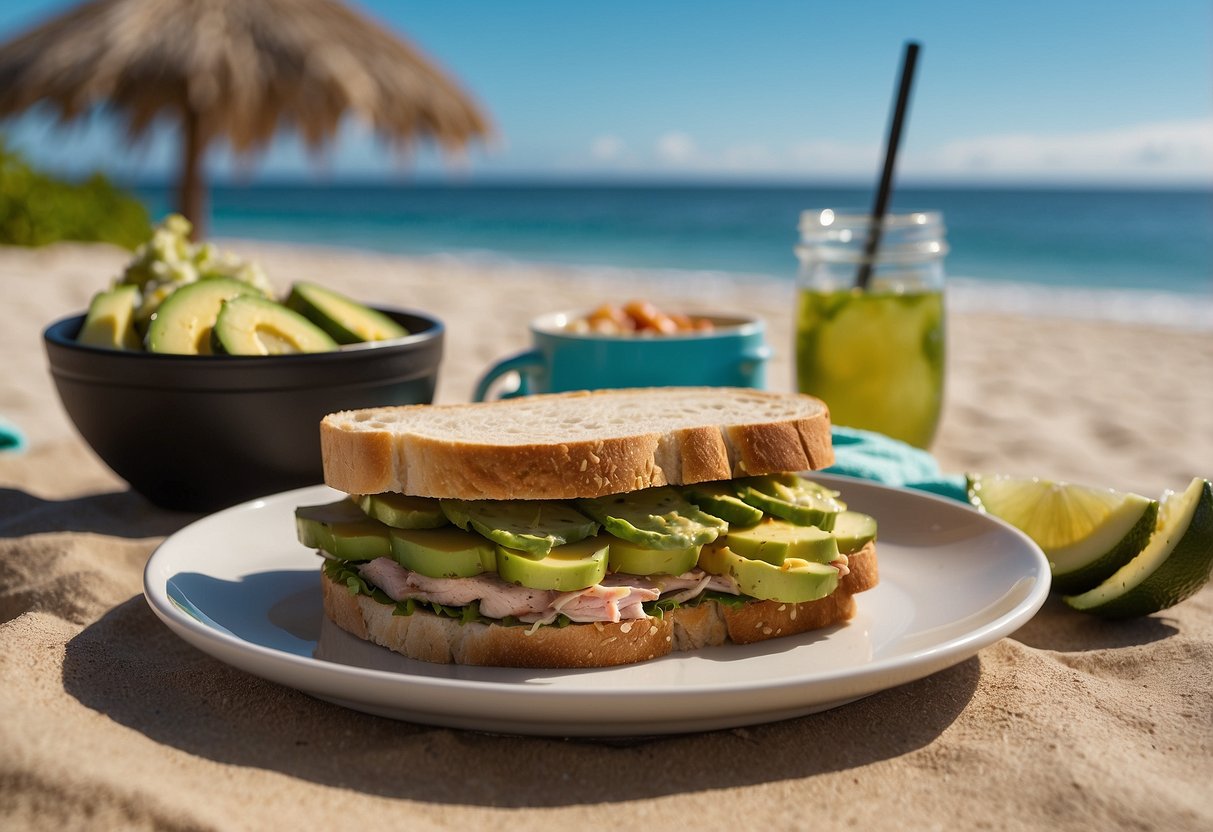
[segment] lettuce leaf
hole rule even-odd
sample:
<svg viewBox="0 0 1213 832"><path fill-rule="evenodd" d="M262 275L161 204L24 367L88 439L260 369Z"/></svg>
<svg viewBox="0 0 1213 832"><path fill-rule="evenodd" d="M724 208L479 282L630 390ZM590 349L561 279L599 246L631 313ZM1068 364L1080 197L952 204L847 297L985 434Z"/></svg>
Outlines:
<svg viewBox="0 0 1213 832"><path fill-rule="evenodd" d="M745 595L736 595L708 590L693 598L682 602L676 601L670 598L660 599L642 604L643 608L648 615L659 619L664 618L664 613L683 607L693 608L708 600L715 601L729 607L738 608L755 599Z"/></svg>

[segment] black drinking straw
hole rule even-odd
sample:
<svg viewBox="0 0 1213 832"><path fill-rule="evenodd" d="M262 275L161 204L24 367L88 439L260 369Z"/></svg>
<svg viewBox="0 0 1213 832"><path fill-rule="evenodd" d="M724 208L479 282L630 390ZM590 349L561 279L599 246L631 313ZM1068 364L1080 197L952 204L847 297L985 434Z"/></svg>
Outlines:
<svg viewBox="0 0 1213 832"><path fill-rule="evenodd" d="M891 117L886 140L884 164L871 216L871 225L865 248L865 254L857 276L857 285L860 290L865 290L871 278L873 263L882 235L883 219L887 209L892 187L893 174L903 125L908 105L920 44L910 41L905 44L897 97Z"/></svg>

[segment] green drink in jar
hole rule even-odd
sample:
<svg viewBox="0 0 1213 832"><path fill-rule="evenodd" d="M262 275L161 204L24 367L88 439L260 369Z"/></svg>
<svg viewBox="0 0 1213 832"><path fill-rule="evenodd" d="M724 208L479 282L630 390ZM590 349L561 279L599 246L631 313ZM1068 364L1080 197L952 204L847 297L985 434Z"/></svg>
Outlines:
<svg viewBox="0 0 1213 832"><path fill-rule="evenodd" d="M935 212L885 216L878 249L870 259L866 252L871 217L823 210L802 215L796 334L797 388L826 401L834 424L876 431L926 449L933 439L942 407L945 371L944 258L947 252L942 216ZM871 267L866 288L856 284L864 262Z"/></svg>

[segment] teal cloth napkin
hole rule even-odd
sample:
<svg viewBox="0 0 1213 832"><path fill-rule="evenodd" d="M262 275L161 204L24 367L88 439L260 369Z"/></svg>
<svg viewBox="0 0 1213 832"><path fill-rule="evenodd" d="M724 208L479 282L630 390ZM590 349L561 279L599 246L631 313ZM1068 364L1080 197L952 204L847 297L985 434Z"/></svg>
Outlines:
<svg viewBox="0 0 1213 832"><path fill-rule="evenodd" d="M16 427L0 418L0 451L11 450L19 450L23 449L25 442L24 437Z"/></svg>
<svg viewBox="0 0 1213 832"><path fill-rule="evenodd" d="M836 463L825 472L852 476L875 481L888 485L908 487L926 491L967 502L966 483L964 475L950 475L942 473L935 458L928 452L878 433L836 426L832 430Z"/></svg>

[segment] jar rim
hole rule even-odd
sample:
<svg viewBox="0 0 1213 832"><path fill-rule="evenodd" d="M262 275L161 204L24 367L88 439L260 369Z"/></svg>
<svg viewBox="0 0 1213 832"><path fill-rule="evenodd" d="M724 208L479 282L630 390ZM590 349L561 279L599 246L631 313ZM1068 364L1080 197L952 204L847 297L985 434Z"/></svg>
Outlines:
<svg viewBox="0 0 1213 832"><path fill-rule="evenodd" d="M866 227L871 224L871 213L860 209L836 209L825 208L803 210L800 216L799 229L804 233L845 227L849 228L859 226ZM941 236L945 230L942 211L936 210L889 213L885 214L882 221L882 229L903 229L919 227L926 229L937 229Z"/></svg>

